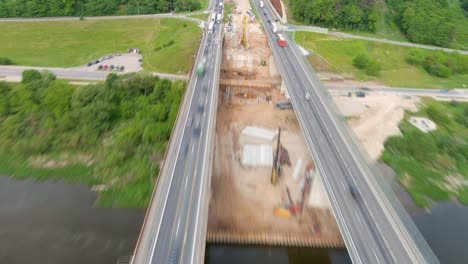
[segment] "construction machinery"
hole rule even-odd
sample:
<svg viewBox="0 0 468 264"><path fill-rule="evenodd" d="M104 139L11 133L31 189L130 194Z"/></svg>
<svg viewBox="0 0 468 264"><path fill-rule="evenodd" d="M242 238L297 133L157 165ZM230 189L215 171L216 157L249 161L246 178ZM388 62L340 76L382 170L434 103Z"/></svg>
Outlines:
<svg viewBox="0 0 468 264"><path fill-rule="evenodd" d="M247 19L246 15L245 14L243 17L243 35L241 41L241 45L245 47L249 46L248 45L247 39L246 36Z"/></svg>
<svg viewBox="0 0 468 264"><path fill-rule="evenodd" d="M279 128L278 133L277 146L276 151L276 155L275 155L273 164L271 180L272 185L276 185L277 179L280 172L280 144L281 128Z"/></svg>

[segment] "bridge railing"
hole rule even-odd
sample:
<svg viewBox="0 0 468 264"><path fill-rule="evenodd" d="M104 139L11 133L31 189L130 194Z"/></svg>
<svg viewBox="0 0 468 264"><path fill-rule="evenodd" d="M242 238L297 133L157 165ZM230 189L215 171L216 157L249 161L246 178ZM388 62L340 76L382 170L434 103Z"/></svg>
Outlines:
<svg viewBox="0 0 468 264"><path fill-rule="evenodd" d="M426 263L439 263L435 255L403 206L391 188L390 184L385 180L380 170L375 165L375 161L371 159L367 152L363 147L355 133L348 125L345 118L333 100L330 94L320 81L312 66L302 54L299 48L295 43L291 43L299 60L309 77L315 87L318 87L317 91L321 94L326 106L331 113L331 117L341 130L343 135L357 158L369 171L371 179L385 197L384 201L393 209L391 213L395 213L399 221L410 237L409 239L414 241L414 244Z"/></svg>

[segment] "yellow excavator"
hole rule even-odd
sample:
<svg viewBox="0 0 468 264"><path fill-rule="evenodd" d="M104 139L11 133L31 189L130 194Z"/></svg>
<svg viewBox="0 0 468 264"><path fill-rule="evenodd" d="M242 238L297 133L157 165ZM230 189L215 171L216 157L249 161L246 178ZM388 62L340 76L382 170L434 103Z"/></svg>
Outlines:
<svg viewBox="0 0 468 264"><path fill-rule="evenodd" d="M247 22L247 18L244 14L243 21L243 35L241 41L241 45L242 45L247 48L248 44L246 36L246 30Z"/></svg>

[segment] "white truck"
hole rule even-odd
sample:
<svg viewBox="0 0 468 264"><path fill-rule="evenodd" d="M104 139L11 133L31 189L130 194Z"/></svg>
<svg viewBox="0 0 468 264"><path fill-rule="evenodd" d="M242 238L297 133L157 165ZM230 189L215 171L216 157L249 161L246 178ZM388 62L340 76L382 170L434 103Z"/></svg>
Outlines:
<svg viewBox="0 0 468 264"><path fill-rule="evenodd" d="M276 23L272 22L271 27L273 33L277 33L277 27Z"/></svg>
<svg viewBox="0 0 468 264"><path fill-rule="evenodd" d="M210 18L210 22L213 21L217 20L216 19L216 15L217 14L213 13Z"/></svg>
<svg viewBox="0 0 468 264"><path fill-rule="evenodd" d="M260 8L264 8L264 2L262 1L260 1Z"/></svg>
<svg viewBox="0 0 468 264"><path fill-rule="evenodd" d="M210 21L208 27L208 33L212 33L213 31L215 21Z"/></svg>
<svg viewBox="0 0 468 264"><path fill-rule="evenodd" d="M220 14L218 13L216 18L216 22L219 23L221 23L222 18L222 14Z"/></svg>

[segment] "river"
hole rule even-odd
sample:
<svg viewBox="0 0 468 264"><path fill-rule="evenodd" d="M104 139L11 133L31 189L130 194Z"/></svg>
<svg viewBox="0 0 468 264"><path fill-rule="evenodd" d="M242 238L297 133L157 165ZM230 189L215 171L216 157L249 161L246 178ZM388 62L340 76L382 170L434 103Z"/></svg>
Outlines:
<svg viewBox="0 0 468 264"><path fill-rule="evenodd" d="M36 182L30 179L24 180L14 180L1 176L0 183L0 263L11 264L37 263L58 264L83 264L115 264L118 257L131 255L133 251L144 216L146 210L138 209L105 209L92 207L98 195L84 186L76 184L69 184L62 181L50 181Z"/></svg>
<svg viewBox="0 0 468 264"><path fill-rule="evenodd" d="M51 264L60 263L115 264L118 257L131 255L133 251L145 213L143 209L106 209L92 207L98 194L79 184L70 184L63 181L50 181L36 182L32 180L12 180L7 177L0 177L0 251L0 263L14 264L19 263L44 263ZM453 202L444 202L436 204L429 213L415 206L404 189L395 184L394 189L437 256L441 263L464 263L468 256L468 245L466 241L468 230L465 226L468 221L468 208ZM207 245L206 264L254 263L291 264L310 263L351 263L346 250L294 248L252 247L215 245Z"/></svg>

